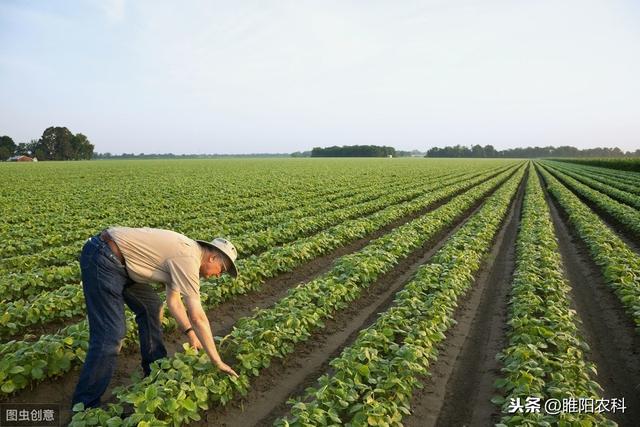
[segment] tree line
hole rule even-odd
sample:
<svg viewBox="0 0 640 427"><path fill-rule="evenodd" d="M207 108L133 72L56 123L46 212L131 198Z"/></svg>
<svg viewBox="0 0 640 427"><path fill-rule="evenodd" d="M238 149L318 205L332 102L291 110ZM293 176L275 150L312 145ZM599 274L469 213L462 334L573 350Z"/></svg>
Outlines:
<svg viewBox="0 0 640 427"><path fill-rule="evenodd" d="M314 147L311 151L311 157L386 157L390 155L396 155L396 151L395 148L386 146L364 145L354 145L350 146L333 146L324 148L318 147Z"/></svg>
<svg viewBox="0 0 640 427"><path fill-rule="evenodd" d="M94 145L90 143L87 137L81 133L73 134L67 127L49 127L43 133L40 139L36 140L32 140L28 143L21 143L17 144L8 136L4 136L0 137L0 160L6 160L12 156L26 156L35 157L39 160L88 160L93 157L94 149Z"/></svg>
<svg viewBox="0 0 640 427"><path fill-rule="evenodd" d="M516 148L501 150L497 150L491 145L482 146L480 145L474 145L470 147L455 145L442 148L436 147L429 149L425 157L469 158L537 158L560 157L629 157L640 156L640 149L633 152L629 151L625 152L617 147L610 148L606 147L602 147L586 149L579 149L572 146L568 146L552 147L554 146Z"/></svg>

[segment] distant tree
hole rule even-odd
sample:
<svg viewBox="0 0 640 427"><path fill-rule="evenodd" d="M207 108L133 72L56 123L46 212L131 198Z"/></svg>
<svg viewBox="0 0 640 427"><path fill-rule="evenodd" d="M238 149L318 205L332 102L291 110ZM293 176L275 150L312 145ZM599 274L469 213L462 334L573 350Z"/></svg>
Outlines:
<svg viewBox="0 0 640 427"><path fill-rule="evenodd" d="M86 136L80 133L75 135L65 127L49 127L43 133L42 137L37 142L35 146L32 150L33 154L41 160L74 160L91 159L93 155L94 145L91 144Z"/></svg>
<svg viewBox="0 0 640 427"><path fill-rule="evenodd" d="M443 157L440 155L441 149L437 147L433 147L427 151L424 157Z"/></svg>
<svg viewBox="0 0 640 427"><path fill-rule="evenodd" d="M29 156L30 154L29 150L27 148L27 143L18 143L16 149L14 150L14 154L17 156L22 156L24 155Z"/></svg>
<svg viewBox="0 0 640 427"><path fill-rule="evenodd" d="M6 160L14 154L17 148L16 144L14 142L10 137L5 135L5 136L0 137L0 160Z"/></svg>
<svg viewBox="0 0 640 427"><path fill-rule="evenodd" d="M32 156L37 143L37 140L33 140L29 143L19 143L15 151L15 155L20 156L24 155L25 156Z"/></svg>
<svg viewBox="0 0 640 427"><path fill-rule="evenodd" d="M580 149L579 151L576 147L568 146L562 146L555 148L553 155L552 153L553 156L564 157L575 157L580 155Z"/></svg>
<svg viewBox="0 0 640 427"><path fill-rule="evenodd" d="M447 146L443 148L434 147L427 151L426 157L482 157L527 158L564 157L622 157L626 154L617 147L609 148L606 147L581 150L572 146L548 147L521 147L496 151L493 146L488 145L483 148L479 145L475 145L470 149L463 146L458 145L454 146ZM640 150L636 150L636 156L640 155ZM635 154L629 152L625 155L630 156Z"/></svg>
<svg viewBox="0 0 640 427"><path fill-rule="evenodd" d="M498 157L498 153L499 154L492 145L486 145L483 150L484 152L485 157L491 158L494 157Z"/></svg>
<svg viewBox="0 0 640 427"><path fill-rule="evenodd" d="M472 147L472 156L476 158L481 158L485 157L485 154L484 149L481 145L477 144Z"/></svg>
<svg viewBox="0 0 640 427"><path fill-rule="evenodd" d="M324 148L318 147L314 147L311 152L311 157L385 157L389 155L395 155L396 151L395 148L386 146L362 145L355 145L351 146L341 146L343 147L333 146Z"/></svg>
<svg viewBox="0 0 640 427"><path fill-rule="evenodd" d="M49 127L44 132L38 143L36 150L37 157L41 160L67 160L71 155L71 139L74 137L67 127Z"/></svg>
<svg viewBox="0 0 640 427"><path fill-rule="evenodd" d="M311 151L306 151L302 152L299 151L291 153L291 157L310 157L311 155Z"/></svg>
<svg viewBox="0 0 640 427"><path fill-rule="evenodd" d="M443 157L452 158L469 157L473 157L472 152L469 148L459 145L454 146L448 146L441 148L435 147L427 151L426 157Z"/></svg>
<svg viewBox="0 0 640 427"><path fill-rule="evenodd" d="M472 152L468 147L459 145L455 145L457 146L452 147L452 157L472 157Z"/></svg>
<svg viewBox="0 0 640 427"><path fill-rule="evenodd" d="M71 142L75 159L82 160L90 160L92 157L94 149L94 145L90 143L88 139L83 133L78 133L73 137Z"/></svg>
<svg viewBox="0 0 640 427"><path fill-rule="evenodd" d="M102 153L94 152L92 156L93 159L108 159L113 157L111 153L109 152Z"/></svg>

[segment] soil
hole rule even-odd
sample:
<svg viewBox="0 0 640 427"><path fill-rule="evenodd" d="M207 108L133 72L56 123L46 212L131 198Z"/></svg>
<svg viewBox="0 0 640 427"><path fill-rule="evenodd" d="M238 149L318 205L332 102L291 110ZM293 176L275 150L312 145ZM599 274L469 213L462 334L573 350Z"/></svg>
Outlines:
<svg viewBox="0 0 640 427"><path fill-rule="evenodd" d="M361 296L346 309L334 315L333 319L328 320L324 329L316 332L304 343L299 344L285 360L275 360L270 367L262 370L259 377L253 379L251 389L246 397L234 401L225 407L216 407L208 411L200 422L190 425L201 426L271 426L274 421L288 412L289 408L286 402L291 397L302 394L306 388L315 385L318 377L324 373L330 371L329 362L340 354L345 347L353 343L360 331L374 323L380 313L385 311L392 303L396 293L402 289L418 268L426 262L444 243L479 207L480 202L463 214L455 225L445 230L415 251L363 292Z"/></svg>
<svg viewBox="0 0 640 427"><path fill-rule="evenodd" d="M489 401L497 392L493 385L500 374L500 365L494 356L505 347L508 315L507 304L515 262L515 247L524 188L524 179L505 221L471 288L461 301L455 315L457 323L448 331L437 361L429 368L430 376L422 379L425 387L414 392L411 415L404 418L403 423L408 426L483 426L497 423L500 417L499 408ZM204 414L203 420L192 425L231 426L266 426L289 411L287 400L293 396L299 396L323 374L331 371L328 363L356 339L360 330L369 326L391 305L396 294L412 276L479 207L479 203L462 215L456 223L423 245L367 289L347 308L338 313L286 358L275 362L254 379L248 395L223 407L215 407ZM625 398L626 410L624 414L609 414L620 426L635 426L640 418L640 338L631 319L591 258L585 245L573 231L564 213L544 189L559 242L566 276L572 289L568 296L579 320L579 331L590 347L585 357L596 364L598 373L595 379L603 388L605 398ZM451 198L401 219L371 234L301 266L293 271L268 280L256 291L234 298L207 312L215 335L227 335L239 318L252 315L255 308L269 307L286 295L287 290L326 272L338 257L359 250L375 238L448 202ZM63 422L68 422L70 401L81 367L77 367L61 377L46 380L5 400L9 402L61 404ZM109 389L102 400L110 401L113 387L130 384L132 374L141 373L137 348L128 348L123 351ZM617 223L587 203L634 250L639 253L640 243L625 234ZM165 334L165 343L170 354L180 350L185 339L179 332Z"/></svg>
<svg viewBox="0 0 640 427"><path fill-rule="evenodd" d="M480 426L491 425L499 420L499 409L489 401L497 393L493 385L500 375L500 366L494 356L506 346L507 305L512 275L515 268L515 246L526 179L522 182L501 229L494 240L493 246L482 266L471 289L461 300L454 316L457 322L446 334L447 338L440 344L438 359L429 369L430 376L423 379L424 388L415 390L411 404L412 414L403 418L402 422L406 426L426 427L433 426Z"/></svg>
<svg viewBox="0 0 640 427"><path fill-rule="evenodd" d="M237 320L243 317L251 315L256 307L264 308L272 305L286 295L287 290L301 283L305 283L328 270L336 259L342 256L359 250L371 241L397 227L427 213L446 203L459 193L413 214L403 217L367 236L335 250L326 255L315 259L289 272L268 280L257 290L244 295L239 295L207 312L214 335L223 336L229 333ZM61 408L61 419L64 424L70 420L71 398L79 377L81 366L75 366L72 370L57 378L49 378L2 401L4 403L46 403L59 404ZM129 384L133 375L141 375L139 351L135 348L124 348L118 359L117 365L109 387L102 398L103 402L113 401L114 397L112 393L113 388ZM182 350L181 346L186 340L178 331L165 334L164 339L169 355Z"/></svg>
<svg viewBox="0 0 640 427"><path fill-rule="evenodd" d="M598 374L595 379L604 389L603 398L625 398L626 409L624 414L610 414L610 418L617 422L620 426L637 426L640 419L640 336L634 329L634 324L614 292L606 283L599 268L590 257L588 249L571 228L564 213L552 197L546 193L559 243L566 276L572 288L571 295L572 306L576 311L581 322L579 326L581 335L587 342L591 350L587 355L588 359L596 364Z"/></svg>

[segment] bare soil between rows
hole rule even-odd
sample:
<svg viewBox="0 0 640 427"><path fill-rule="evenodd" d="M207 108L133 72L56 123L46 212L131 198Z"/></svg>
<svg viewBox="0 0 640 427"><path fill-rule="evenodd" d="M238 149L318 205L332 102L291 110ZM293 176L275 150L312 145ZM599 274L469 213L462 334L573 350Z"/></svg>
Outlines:
<svg viewBox="0 0 640 427"><path fill-rule="evenodd" d="M464 222L479 209L482 202L478 202L457 219L456 224L444 230L424 244L365 290L360 297L347 308L341 311L325 322L325 328L314 333L307 341L296 346L295 351L284 360L275 360L270 367L261 371L260 376L252 380L252 386L247 396L235 400L227 406L213 408L206 413L202 421L189 425L200 426L223 426L227 427L252 426L270 426L277 419L285 415L289 411L288 399L302 394L306 388L315 385L318 377L325 373L331 372L329 362L340 354L344 348L352 344L360 331L374 323L380 313L385 311L392 305L395 295L411 278L417 269L427 261Z"/></svg>
<svg viewBox="0 0 640 427"><path fill-rule="evenodd" d="M600 269L591 258L588 248L572 228L565 213L545 188L545 192L558 238L566 276L572 288L570 298L580 320L579 331L590 347L587 358L596 364L598 374L595 379L604 389L603 398L625 398L626 409L624 414L620 413L606 415L622 426L637 426L640 419L640 335L635 331L633 322L612 289L606 284Z"/></svg>
<svg viewBox="0 0 640 427"><path fill-rule="evenodd" d="M454 315L457 322L446 334L446 338L440 345L438 358L429 369L430 376L422 379L424 388L415 390L411 403L411 415L404 417L402 421L405 426L426 427L439 426L487 426L499 421L499 408L489 401L497 393L493 385L500 375L500 367L495 355L505 347L508 310L507 304L515 262L515 245L520 219L520 215L527 174L525 174L501 228L495 238L491 250L487 255L471 289L462 298Z"/></svg>
<svg viewBox="0 0 640 427"><path fill-rule="evenodd" d="M399 219L366 236L337 249L326 255L316 258L292 271L267 280L259 289L243 295L239 295L207 312L214 335L223 336L230 332L238 319L252 315L255 309L268 307L284 297L289 289L299 284L304 283L329 270L336 259L344 255L360 250L371 241L387 233L394 228L413 220L443 205L464 191L460 191L454 195L417 212ZM59 378L49 378L8 398L1 401L5 403L48 403L61 405L61 420L65 425L70 419L71 398L79 377L81 367L77 366ZM115 387L131 384L132 375L141 373L139 352L137 348L128 348L123 350L118 359L117 365L109 387L102 399L103 403L115 400L112 391ZM181 346L187 340L177 331L165 334L164 339L169 355L182 350Z"/></svg>
<svg viewBox="0 0 640 427"><path fill-rule="evenodd" d="M424 381L425 388L414 393L411 415L403 419L404 426L486 426L499 422L499 409L489 401L497 393L492 384L499 376L500 364L494 357L506 345L506 338L510 284L515 264L515 249L523 189L522 187L506 224L498 236L488 260L477 279L473 289L458 307L455 317L458 323L448 332L437 361L430 369L431 376ZM585 245L572 231L565 216L545 189L560 246L566 275L572 288L569 298L581 321L578 328L592 350L587 353L587 358L596 364L599 373L595 379L604 389L603 398L624 398L627 408L624 414L607 414L621 426L636 426L640 417L640 337L634 329L634 325L614 293L606 284L600 270L591 258Z"/></svg>

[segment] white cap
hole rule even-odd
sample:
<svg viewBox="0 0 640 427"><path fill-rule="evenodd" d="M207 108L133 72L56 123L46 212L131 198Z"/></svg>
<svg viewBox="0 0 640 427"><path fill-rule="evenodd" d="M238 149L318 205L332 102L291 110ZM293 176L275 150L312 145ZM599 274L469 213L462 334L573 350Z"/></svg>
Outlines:
<svg viewBox="0 0 640 427"><path fill-rule="evenodd" d="M237 258L237 251L234 245L229 241L223 238L216 238L212 241L208 242L200 240L195 240L199 243L207 247L214 249L223 254L228 262L224 263L227 265L227 270L231 276L235 278L238 274L236 264L235 266L235 261Z"/></svg>

